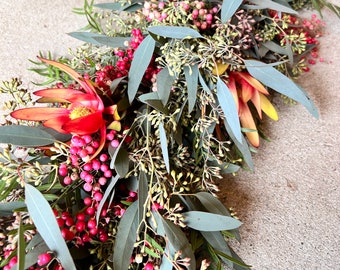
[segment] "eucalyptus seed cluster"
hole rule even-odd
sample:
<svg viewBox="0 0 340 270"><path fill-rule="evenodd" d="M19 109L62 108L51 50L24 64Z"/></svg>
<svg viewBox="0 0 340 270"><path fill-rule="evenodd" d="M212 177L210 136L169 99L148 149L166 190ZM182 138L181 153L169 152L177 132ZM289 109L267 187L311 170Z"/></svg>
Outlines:
<svg viewBox="0 0 340 270"><path fill-rule="evenodd" d="M33 106L34 104L30 93L27 89L22 87L22 81L17 78L13 78L9 81L2 81L0 85L0 94L4 94L9 96L11 100L5 101L3 104L6 111L7 109L10 113L11 112L19 108L25 107L28 106ZM6 118L6 113L5 116Z"/></svg>
<svg viewBox="0 0 340 270"><path fill-rule="evenodd" d="M32 183L36 186L41 185L45 179L51 172L56 166L49 164L41 164L37 161L27 162L20 158L16 158L11 150L10 146L0 149L0 175L1 181L5 182L6 186L4 188L8 194L14 190L20 185L24 185L24 182Z"/></svg>
<svg viewBox="0 0 340 270"><path fill-rule="evenodd" d="M83 74L87 73L92 77L98 69L98 66L103 66L112 65L116 59L113 48L104 46L100 46L98 47L90 43L87 43L83 45L73 49L69 49L70 60L68 64L75 70L80 70ZM96 65L92 64L96 62Z"/></svg>
<svg viewBox="0 0 340 270"><path fill-rule="evenodd" d="M290 49L291 49L293 53L301 54L306 50L307 40L305 33L301 32L302 33L296 33L292 30L291 29L290 33L285 35L285 39L281 39L280 43L282 47L286 48L288 45Z"/></svg>
<svg viewBox="0 0 340 270"><path fill-rule="evenodd" d="M161 66L167 67L171 76L175 76L178 77L182 72L183 66L189 66L198 63L203 59L201 55L196 53L196 42L185 41L176 39L172 39L166 43L160 48L161 52L161 56L155 59Z"/></svg>
<svg viewBox="0 0 340 270"><path fill-rule="evenodd" d="M293 9L297 10L301 9L307 5L308 3L309 5L311 1L307 0L295 0L291 1L290 5L291 5Z"/></svg>
<svg viewBox="0 0 340 270"><path fill-rule="evenodd" d="M259 32L259 34L264 42L273 40L279 33L280 35L280 31L278 28L276 23L267 23L266 22Z"/></svg>

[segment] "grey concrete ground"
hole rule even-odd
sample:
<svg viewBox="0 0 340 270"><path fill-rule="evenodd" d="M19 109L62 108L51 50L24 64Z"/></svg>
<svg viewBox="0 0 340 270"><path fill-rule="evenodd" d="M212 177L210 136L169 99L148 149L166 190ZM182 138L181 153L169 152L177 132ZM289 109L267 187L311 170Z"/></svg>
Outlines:
<svg viewBox="0 0 340 270"><path fill-rule="evenodd" d="M273 142L263 142L258 154L254 156L256 172L241 172L235 177L229 177L219 182L221 190L220 196L227 206L233 207L244 224L241 229L242 243L233 245L244 260L253 266L254 270L274 269L281 270L291 269L296 270L335 270L340 269L339 203L340 193L338 185L340 177L339 166L340 162L339 127L340 78L339 73L340 53L339 49L340 37L340 20L328 11L324 11L324 19L327 24L325 35L322 39L320 54L326 61L318 64L300 80L300 84L307 90L316 103L321 115L319 120L312 118L302 106L284 106L279 98L275 100L278 108L280 120L276 123L268 120L267 133ZM26 70L32 66L27 59L34 59L40 50L52 52L56 55L64 55L69 48L82 44L65 34L74 31L85 25L85 18L71 13L72 8L82 6L83 0L61 0L57 1L39 0L22 0L16 1L2 0L0 12L0 80L5 80L15 76L20 76L28 87L36 89L30 81L39 78Z"/></svg>

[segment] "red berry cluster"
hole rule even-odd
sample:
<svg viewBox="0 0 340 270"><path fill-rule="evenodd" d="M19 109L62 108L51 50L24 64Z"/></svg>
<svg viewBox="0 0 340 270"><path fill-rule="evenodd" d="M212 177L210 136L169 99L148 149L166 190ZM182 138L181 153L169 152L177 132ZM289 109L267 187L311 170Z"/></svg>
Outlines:
<svg viewBox="0 0 340 270"><path fill-rule="evenodd" d="M191 15L193 20L193 24L199 29L202 30L210 29L212 26L214 22L214 18L217 13L219 9L217 6L212 7L210 8L206 8L206 4L202 1L195 1L191 3L191 6L192 10Z"/></svg>
<svg viewBox="0 0 340 270"><path fill-rule="evenodd" d="M109 229L107 225L114 219L119 218L124 214L128 203L134 202L137 198L137 193L130 191L126 197L119 198L125 203L115 201L110 205L106 202L101 210L100 217L98 223L96 218L98 210L99 204L103 197L101 192L96 192L90 196L83 198L84 208L78 213L74 215L67 211L59 211L54 208L54 213L59 226L61 230L62 235L66 241L73 241L78 246L92 241L93 240L98 240L105 243L109 237ZM121 189L123 195L127 191L122 189Z"/></svg>
<svg viewBox="0 0 340 270"><path fill-rule="evenodd" d="M3 270L8 270L12 269L12 267L16 265L18 260L18 257L17 256L13 256L9 261L8 264L3 267ZM4 259L10 258L8 257L11 255L13 251L12 249L8 249L3 252Z"/></svg>
<svg viewBox="0 0 340 270"><path fill-rule="evenodd" d="M37 270L46 269L48 268L44 268L52 261L52 254L47 252L48 253L43 253L39 255L38 254L38 259L36 264L33 266L31 266L27 269L30 270ZM18 260L17 254L10 259L8 264L3 267L3 270L10 270L15 268L13 267L17 264ZM64 270L64 269L57 261L56 265L53 266L53 268L49 268L47 269L60 270ZM14 250L5 250L4 253L4 259L6 259L11 255Z"/></svg>
<svg viewBox="0 0 340 270"><path fill-rule="evenodd" d="M322 57L319 58L318 50L318 49L315 45L319 44L318 38L322 36L322 29L325 25L324 22L317 18L316 14L312 14L311 18L310 20L306 19L301 20L297 16L285 14L283 17L284 20L289 26L284 33L280 33L278 36L279 40L284 39L286 34L290 34L303 35L306 41L309 46L315 46L311 51L309 55L302 57L302 59L308 60L307 63L311 65L316 64L316 60L318 57L320 62L325 61ZM278 21L280 20L278 12L272 10L270 13L274 20ZM307 72L311 69L307 65L302 69ZM311 58L307 59L310 54Z"/></svg>
<svg viewBox="0 0 340 270"><path fill-rule="evenodd" d="M112 178L112 172L109 167L109 155L104 153L97 158L90 160L90 156L96 152L99 146L99 143L94 136L89 135L79 136L76 135L72 137L70 147L70 154L67 161L59 165L59 174L63 179L63 184L68 185L75 181L80 180L84 180L83 189L88 192L97 192L101 190L101 186L105 185L108 179ZM111 138L111 145L116 145L120 143L113 134L116 131L112 131L106 136Z"/></svg>
<svg viewBox="0 0 340 270"><path fill-rule="evenodd" d="M118 59L115 64L115 66L109 65L105 66L96 72L95 77L95 81L97 85L105 91L105 92L109 90L111 82L115 79L127 76L134 56L134 52L135 52L142 41L143 41L144 37L140 29L133 29L131 33L132 33L132 37L130 41L127 49L118 49L114 52ZM154 61L152 61L146 72L143 79L149 80L152 78L153 74L158 72L158 70L155 66Z"/></svg>
<svg viewBox="0 0 340 270"><path fill-rule="evenodd" d="M219 10L219 6L212 6L208 6L206 2L197 0L189 3L185 1L175 1L167 3L163 2L156 3L145 1L143 9L143 15L146 16L146 20L151 21L155 20L162 21L167 21L174 20L177 14L169 11L175 8L181 10L182 16L184 13L187 17L192 19L191 25L195 26L200 30L206 30L211 28L215 20L215 16Z"/></svg>

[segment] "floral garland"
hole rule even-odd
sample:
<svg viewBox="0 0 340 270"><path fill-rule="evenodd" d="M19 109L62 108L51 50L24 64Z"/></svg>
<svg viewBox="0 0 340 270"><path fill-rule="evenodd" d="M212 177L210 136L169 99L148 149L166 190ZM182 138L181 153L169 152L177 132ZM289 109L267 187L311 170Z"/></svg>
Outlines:
<svg viewBox="0 0 340 270"><path fill-rule="evenodd" d="M237 229L242 225L234 214L216 198L217 187L214 181L226 174L234 174L242 168L253 169L252 154L260 145L260 138L266 136L261 123L265 115L274 120L278 120L278 114L271 102L272 93L279 92L287 102L300 102L313 116L318 117L318 111L306 93L294 81L319 59L317 48L323 24L314 14L310 20L300 18L296 10L305 6L309 1L232 0L228 1L121 1L94 5L85 0L84 8L74 10L88 18L87 32L74 32L70 35L87 43L72 52L70 56L56 59L41 55L34 71L47 78L48 88L32 92L38 99L33 98L17 79L3 83L0 92L12 95L13 99L5 104L10 112L6 119L6 124L0 127L0 142L6 144L0 154L1 267L6 270L17 266L19 269L222 269L223 265L237 270L250 268L232 249L229 239L241 240ZM338 14L340 8L325 1L312 1L318 11L323 4Z"/></svg>

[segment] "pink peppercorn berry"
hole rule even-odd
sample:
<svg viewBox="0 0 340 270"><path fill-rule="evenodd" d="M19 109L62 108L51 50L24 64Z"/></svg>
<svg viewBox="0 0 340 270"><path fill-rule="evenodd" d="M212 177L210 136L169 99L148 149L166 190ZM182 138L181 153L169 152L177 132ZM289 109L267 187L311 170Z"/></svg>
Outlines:
<svg viewBox="0 0 340 270"><path fill-rule="evenodd" d="M146 270L153 270L154 268L154 266L152 262L147 262L149 263L146 263L143 269Z"/></svg>
<svg viewBox="0 0 340 270"><path fill-rule="evenodd" d="M40 267L41 266L45 265L50 262L52 258L51 255L52 254L46 253L42 253L44 254L40 254L38 257L37 263Z"/></svg>

